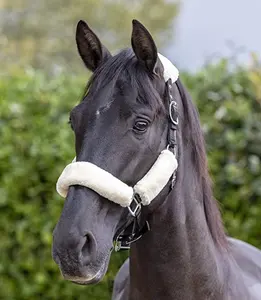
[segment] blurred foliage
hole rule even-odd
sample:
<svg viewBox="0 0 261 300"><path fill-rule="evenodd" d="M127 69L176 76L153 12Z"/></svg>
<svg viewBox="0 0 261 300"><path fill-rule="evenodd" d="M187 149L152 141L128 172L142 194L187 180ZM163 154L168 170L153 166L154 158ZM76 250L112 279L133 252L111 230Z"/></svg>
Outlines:
<svg viewBox="0 0 261 300"><path fill-rule="evenodd" d="M178 6L177 1L169 0L88 0L83 1L77 0L72 1L68 0L0 0L0 43L1 51L0 56L2 71L7 68L9 69L17 65L22 66L30 65L34 67L57 73L65 70L69 72L73 71L77 72L81 66L81 62L76 54L76 46L74 40L76 23L81 19L85 19L88 23L96 32L108 49L113 50L124 47L129 47L131 35L131 20L135 18L143 22L150 30L158 44L162 46L173 38L173 23L178 11Z"/></svg>
<svg viewBox="0 0 261 300"><path fill-rule="evenodd" d="M23 74L7 77L0 82L0 139L1 143L0 158L0 230L1 237L0 250L1 255L0 266L0 299L10 300L63 299L96 299L107 300L115 272L123 262L124 253L119 256L114 255L106 279L97 287L83 288L64 281L51 257L52 231L60 214L64 200L56 194L55 187L57 176L66 164L74 155L74 138L68 123L68 112L78 101L84 86L84 81L75 77L68 77L60 76L50 81L48 77L39 72L29 70Z"/></svg>
<svg viewBox="0 0 261 300"><path fill-rule="evenodd" d="M249 77L253 84L255 89L256 97L257 100L260 104L261 106L261 63L259 58L257 54L253 53L252 54L252 59L251 68L249 72Z"/></svg>
<svg viewBox="0 0 261 300"><path fill-rule="evenodd" d="M59 217L64 201L55 191L55 182L63 167L74 155L74 138L68 124L69 111L79 101L86 81L80 77L60 75L52 80L41 72L28 69L24 71L7 76L0 81L0 206L0 232L1 236L0 251L1 255L0 268L0 299L12 300L59 299L90 299L109 300L113 280L116 271L124 260L126 253L113 254L109 270L104 280L96 286L82 287L63 280L51 257L52 231ZM215 195L221 202L226 227L231 235L247 241L261 248L261 225L259 221L261 216L261 109L257 97L255 85L251 78L252 70L237 69L231 71L226 60L218 64L208 66L195 75L183 74L183 80L188 87L200 111L202 124L207 139L210 168L214 180Z"/></svg>

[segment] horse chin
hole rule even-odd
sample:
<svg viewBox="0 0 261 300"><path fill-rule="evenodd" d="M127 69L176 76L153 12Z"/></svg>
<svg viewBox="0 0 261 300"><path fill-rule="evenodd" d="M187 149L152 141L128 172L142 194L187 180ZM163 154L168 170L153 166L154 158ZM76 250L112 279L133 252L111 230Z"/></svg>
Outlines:
<svg viewBox="0 0 261 300"><path fill-rule="evenodd" d="M109 257L108 257L101 266L99 270L93 275L86 270L83 275L84 276L78 277L80 276L70 276L63 274L62 274L64 278L65 279L79 285L87 285L96 284L100 282L106 274L109 262Z"/></svg>

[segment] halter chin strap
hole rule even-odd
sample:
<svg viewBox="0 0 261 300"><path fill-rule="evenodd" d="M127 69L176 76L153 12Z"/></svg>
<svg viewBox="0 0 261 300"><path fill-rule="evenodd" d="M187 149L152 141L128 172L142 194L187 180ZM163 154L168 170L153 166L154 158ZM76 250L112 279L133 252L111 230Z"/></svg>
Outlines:
<svg viewBox="0 0 261 300"><path fill-rule="evenodd" d="M147 174L133 187L128 186L116 177L95 165L89 162L76 162L75 160L70 164L66 166L59 178L56 185L57 192L63 197L66 197L69 187L73 185L79 185L87 187L93 190L102 196L124 207L128 207L131 216L124 225L118 232L115 239L116 243L115 250L130 248L129 245L141 237L143 233L150 229L147 221L140 223L141 206L150 204L163 189L172 177L172 181L171 188L173 188L175 181L175 175L178 165L176 157L177 155L177 143L176 134L178 123L178 119L177 104L174 100L171 91L172 87L172 83L177 81L179 73L175 66L166 58L160 54L158 55L164 67L164 78L166 82L166 90L169 101L169 118L168 141L168 145L167 149L163 150Z"/></svg>

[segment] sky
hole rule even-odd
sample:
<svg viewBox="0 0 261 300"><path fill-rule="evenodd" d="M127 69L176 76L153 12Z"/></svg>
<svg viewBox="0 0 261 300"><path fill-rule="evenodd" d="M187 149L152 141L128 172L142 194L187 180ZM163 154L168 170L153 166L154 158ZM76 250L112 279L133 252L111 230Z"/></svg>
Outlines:
<svg viewBox="0 0 261 300"><path fill-rule="evenodd" d="M249 52L255 52L261 56L261 39L260 35L261 23L261 0L247 0L249 1L237 0L183 0L181 6L180 14L176 22L175 27L174 39L172 44L165 52L177 65L180 68L195 71L203 65L205 61L222 56L232 56L236 53L239 61L245 63L249 62Z"/></svg>

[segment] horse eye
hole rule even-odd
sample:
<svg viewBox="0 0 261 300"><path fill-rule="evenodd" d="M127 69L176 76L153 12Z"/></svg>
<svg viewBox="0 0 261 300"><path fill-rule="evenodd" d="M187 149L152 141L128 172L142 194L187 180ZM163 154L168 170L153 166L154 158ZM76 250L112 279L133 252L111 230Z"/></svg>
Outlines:
<svg viewBox="0 0 261 300"><path fill-rule="evenodd" d="M145 132L147 128L149 123L148 122L143 120L144 121L137 121L134 126L133 129L137 132L141 133Z"/></svg>

